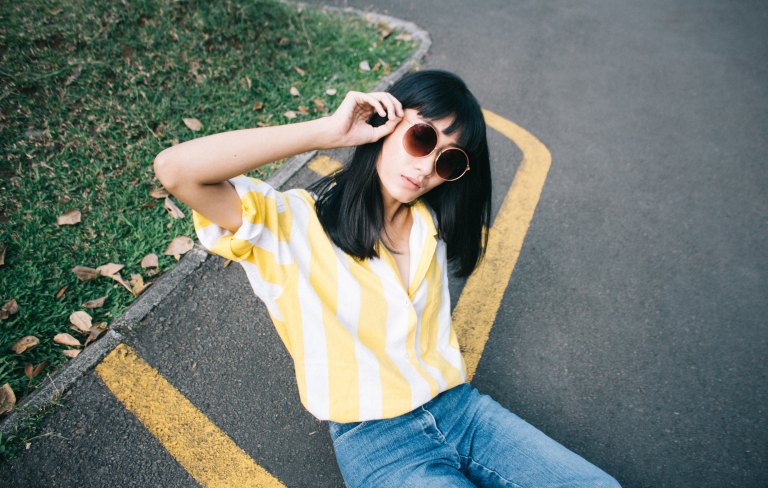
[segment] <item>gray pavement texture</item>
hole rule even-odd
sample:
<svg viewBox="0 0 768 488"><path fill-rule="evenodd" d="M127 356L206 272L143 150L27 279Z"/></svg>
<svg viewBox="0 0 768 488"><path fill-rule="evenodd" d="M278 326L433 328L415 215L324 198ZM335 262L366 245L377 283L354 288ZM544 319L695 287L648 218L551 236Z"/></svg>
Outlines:
<svg viewBox="0 0 768 488"><path fill-rule="evenodd" d="M473 384L569 448L614 475L626 487L768 487L768 218L766 155L768 143L768 3L754 1L718 2L713 0L565 1L413 2L390 0L378 2L336 2L408 19L430 32L433 44L424 65L460 73L485 107L523 126L546 144L554 157L550 173ZM248 291L243 270L210 256L123 338L253 458L289 486L341 486L325 424L314 420L299 404L290 361L259 302ZM21 457L2 466L0 484L11 486L195 486L195 482L114 398L91 372L62 398L63 407L46 419L40 436ZM520 160L520 152L500 135L491 132L497 210ZM309 177L305 169L288 186L303 185ZM463 283L452 283L454 301Z"/></svg>

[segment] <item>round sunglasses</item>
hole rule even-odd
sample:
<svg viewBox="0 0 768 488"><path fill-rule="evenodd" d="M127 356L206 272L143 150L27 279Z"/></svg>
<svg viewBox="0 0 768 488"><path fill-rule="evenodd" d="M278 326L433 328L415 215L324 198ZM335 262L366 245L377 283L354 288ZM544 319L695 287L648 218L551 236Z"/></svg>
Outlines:
<svg viewBox="0 0 768 488"><path fill-rule="evenodd" d="M405 120L411 125L403 135L403 145L406 152L415 157L426 157L433 153L437 146L438 136L437 130L430 125L422 122L415 123ZM446 181L454 181L460 178L470 169L469 158L465 151L456 147L448 147L440 152L435 160L434 169L437 176Z"/></svg>

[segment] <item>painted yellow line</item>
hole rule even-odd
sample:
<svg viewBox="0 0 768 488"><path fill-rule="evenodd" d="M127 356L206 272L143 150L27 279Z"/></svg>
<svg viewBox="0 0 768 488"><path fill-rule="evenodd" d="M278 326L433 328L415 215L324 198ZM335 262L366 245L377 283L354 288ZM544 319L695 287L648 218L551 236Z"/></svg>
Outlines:
<svg viewBox="0 0 768 488"><path fill-rule="evenodd" d="M488 246L485 258L468 280L458 301L452 317L467 366L468 380L473 377L494 322L505 291L520 253L524 239L538 202L551 164L551 154L544 144L520 126L488 110L483 110L487 125L513 141L522 150L523 158L515 177L490 230Z"/></svg>
<svg viewBox="0 0 768 488"><path fill-rule="evenodd" d="M204 487L285 487L282 483L257 464L220 429L216 426L185 397L128 346L120 344L96 368L97 374L126 409L133 413L193 478Z"/></svg>
<svg viewBox="0 0 768 488"><path fill-rule="evenodd" d="M315 158L310 162L308 163L308 167L312 170L318 174L322 176L326 176L341 168L343 165L338 161L334 160L327 156L323 155Z"/></svg>

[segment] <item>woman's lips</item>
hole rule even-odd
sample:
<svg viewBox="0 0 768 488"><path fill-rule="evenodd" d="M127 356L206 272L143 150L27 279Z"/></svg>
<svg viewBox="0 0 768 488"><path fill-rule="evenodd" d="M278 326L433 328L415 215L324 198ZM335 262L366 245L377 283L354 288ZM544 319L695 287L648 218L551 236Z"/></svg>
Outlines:
<svg viewBox="0 0 768 488"><path fill-rule="evenodd" d="M421 186L413 180L411 178L401 175L401 177L406 187L412 190L420 190Z"/></svg>

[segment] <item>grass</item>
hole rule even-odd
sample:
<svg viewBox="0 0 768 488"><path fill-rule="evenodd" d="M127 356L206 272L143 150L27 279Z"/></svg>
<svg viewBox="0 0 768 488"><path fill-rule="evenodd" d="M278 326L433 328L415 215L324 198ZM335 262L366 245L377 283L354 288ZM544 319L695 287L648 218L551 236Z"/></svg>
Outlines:
<svg viewBox="0 0 768 488"><path fill-rule="evenodd" d="M78 335L70 329L69 314L82 309L93 316L93 321L111 323L136 297L108 277L82 282L71 271L75 265L96 267L110 262L124 264L123 278L136 273L151 281L152 277L139 263L150 252L159 256L159 273L172 269L177 260L162 253L174 236L194 236L190 211L177 201L187 218L174 220L150 193L160 186L151 170L155 154L174 143L222 131L305 120L332 112L347 90L369 90L388 68L400 64L414 47L410 41L357 18L327 14L272 1L238 1L146 0L110 2L32 0L0 3L0 249L6 248L4 265L0 266L0 306L15 298L20 310L0 323L0 386L8 382L19 400L31 392L44 377L68 361L52 338L61 331ZM9 348L19 339L30 335L38 337L40 344L18 355ZM70 210L81 210L80 224L58 226L57 217ZM49 361L41 374L34 378L25 377L24 366ZM204 127L196 133L186 127L183 118L198 118ZM82 307L87 301L106 296L104 306L90 310ZM276 165L267 165L254 174L267 178ZM376 70L360 71L359 62L366 61ZM287 119L286 111L297 112L298 118ZM301 96L290 95L290 87L296 87Z"/></svg>

